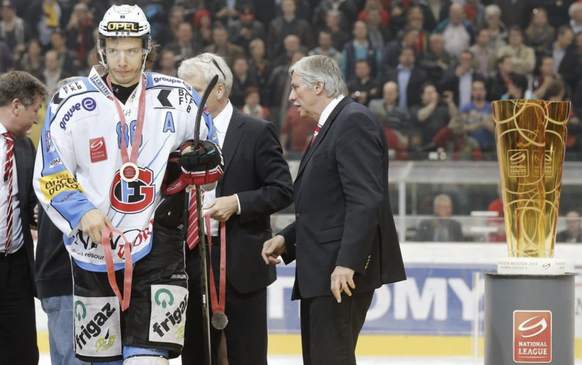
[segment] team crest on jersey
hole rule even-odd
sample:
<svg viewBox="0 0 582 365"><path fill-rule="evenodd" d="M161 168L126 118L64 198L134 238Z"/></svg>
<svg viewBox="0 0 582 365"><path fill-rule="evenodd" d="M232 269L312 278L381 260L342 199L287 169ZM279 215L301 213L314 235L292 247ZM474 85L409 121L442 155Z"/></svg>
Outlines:
<svg viewBox="0 0 582 365"><path fill-rule="evenodd" d="M153 203L155 196L155 187L153 184L153 173L150 169L140 167L138 180L130 182L123 181L120 176L120 171L116 172L111 189L111 204L112 208L121 213L138 213L145 210Z"/></svg>

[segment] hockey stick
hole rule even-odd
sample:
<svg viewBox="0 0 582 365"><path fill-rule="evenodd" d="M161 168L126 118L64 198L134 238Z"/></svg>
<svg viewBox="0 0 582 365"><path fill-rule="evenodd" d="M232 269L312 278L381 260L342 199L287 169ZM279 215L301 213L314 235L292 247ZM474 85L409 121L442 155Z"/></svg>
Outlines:
<svg viewBox="0 0 582 365"><path fill-rule="evenodd" d="M208 266L206 250L206 244L205 240L203 215L202 210L203 206L201 190L200 186L196 185L196 202L197 206L199 247L201 278L202 306L202 311L204 331L204 338L206 351L205 364L212 365L212 353L209 310L208 270ZM218 81L218 75L215 75L207 86L201 98L195 119L194 140L194 148L197 148L199 144L199 137L202 114L209 96ZM189 194L185 195L185 206L188 211L189 205ZM187 220L189 215L187 213L186 218Z"/></svg>

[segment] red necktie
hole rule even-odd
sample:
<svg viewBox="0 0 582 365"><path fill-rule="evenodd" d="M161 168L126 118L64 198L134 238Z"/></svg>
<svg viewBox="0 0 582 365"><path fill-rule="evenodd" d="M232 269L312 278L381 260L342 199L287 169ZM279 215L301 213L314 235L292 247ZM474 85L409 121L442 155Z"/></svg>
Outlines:
<svg viewBox="0 0 582 365"><path fill-rule="evenodd" d="M197 208L196 191L197 190L193 189L190 191L188 215L187 239L186 241L189 248L191 250L195 248L199 241L198 224L198 215ZM204 191L200 191L202 192L201 197L204 202Z"/></svg>
<svg viewBox="0 0 582 365"><path fill-rule="evenodd" d="M7 146L6 155L6 162L4 172L4 181L8 183L7 211L6 226L5 256L9 251L10 245L12 240L13 222L13 208L12 204L13 186L13 175L14 153L14 142L13 138L10 133L6 132L4 135L6 142Z"/></svg>
<svg viewBox="0 0 582 365"><path fill-rule="evenodd" d="M311 142L310 143L310 147L314 142L321 129L321 125L319 124L318 124L314 132Z"/></svg>

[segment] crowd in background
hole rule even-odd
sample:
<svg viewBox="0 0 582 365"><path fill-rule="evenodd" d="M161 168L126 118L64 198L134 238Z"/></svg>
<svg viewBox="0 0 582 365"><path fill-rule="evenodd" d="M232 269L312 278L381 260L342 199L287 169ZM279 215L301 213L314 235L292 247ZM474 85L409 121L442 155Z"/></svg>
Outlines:
<svg viewBox="0 0 582 365"><path fill-rule="evenodd" d="M326 55L337 60L348 85L350 97L367 106L384 125L393 159L426 159L430 152L439 151L442 158L453 160L496 160L491 100L526 98L550 100L573 100L573 107L568 126L567 159L582 160L582 67L582 3L571 0L205 0L134 0L144 10L152 28L152 35L157 45L158 59L151 70L175 77L181 61L203 52L212 52L224 57L234 75L231 103L242 112L271 121L277 128L286 156L291 159L300 157L315 129L316 122L304 119L287 99L291 88L288 68L301 57L315 54ZM43 81L51 90L64 77L88 74L91 68L99 63L95 49L98 22L111 5L124 3L117 0L1 0L0 41L0 73L15 69L28 71ZM441 197L434 201L435 216L438 206L450 204L451 200ZM426 213L432 213L434 192L425 205ZM466 215L473 207L460 211ZM458 192L452 201L459 201Z"/></svg>

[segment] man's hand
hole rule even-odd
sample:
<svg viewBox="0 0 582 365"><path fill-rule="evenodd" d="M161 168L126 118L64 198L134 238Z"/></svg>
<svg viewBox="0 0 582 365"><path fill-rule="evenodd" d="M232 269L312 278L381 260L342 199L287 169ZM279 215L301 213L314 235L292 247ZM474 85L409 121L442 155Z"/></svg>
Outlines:
<svg viewBox="0 0 582 365"><path fill-rule="evenodd" d="M352 296L351 290L356 288L353 278L355 271L349 268L340 266L337 266L331 276L331 290L338 303L341 303L341 292L345 291L348 296Z"/></svg>
<svg viewBox="0 0 582 365"><path fill-rule="evenodd" d="M114 228L109 218L97 209L93 209L84 214L80 222L82 231L91 238L94 243L101 244L102 242L102 234L104 226L106 225L112 228Z"/></svg>
<svg viewBox="0 0 582 365"><path fill-rule="evenodd" d="M284 237L280 235L276 235L276 236L272 238L264 243L263 249L261 254L266 264L269 265L270 263L274 264L278 264L282 261L278 257L285 252L286 245Z"/></svg>
<svg viewBox="0 0 582 365"><path fill-rule="evenodd" d="M203 208L205 210L209 210L210 217L221 222L226 222L233 214L237 213L238 209L238 201L235 195L224 197L220 197L210 203Z"/></svg>

